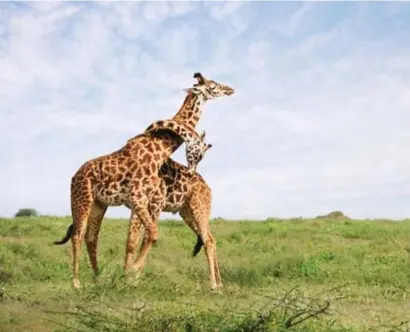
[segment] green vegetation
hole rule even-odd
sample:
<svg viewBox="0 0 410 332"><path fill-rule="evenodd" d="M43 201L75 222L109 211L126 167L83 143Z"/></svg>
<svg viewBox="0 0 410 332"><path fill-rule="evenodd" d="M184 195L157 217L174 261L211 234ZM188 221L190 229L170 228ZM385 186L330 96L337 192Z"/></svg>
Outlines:
<svg viewBox="0 0 410 332"><path fill-rule="evenodd" d="M410 222L334 220L324 218L309 220L302 219L288 220L269 219L263 222L231 222L221 219L212 222L212 229L218 244L218 254L224 287L222 291L216 294L209 291L208 270L203 250L196 258L190 257L196 238L182 222L160 222L160 240L149 255L144 273L139 279L131 283L124 281L122 272L127 228L127 220L104 220L100 236L99 262L102 269L99 282L94 285L85 246L83 246L80 271L83 288L78 291L71 289L71 243L56 247L52 242L62 238L71 222L70 218L38 217L34 218L0 219L0 331L154 331L303 331L307 332L358 331L408 331L410 316L408 293L410 282Z"/></svg>
<svg viewBox="0 0 410 332"><path fill-rule="evenodd" d="M15 215L16 219L18 217L37 217L38 215L38 211L37 213L36 209L28 208L21 208L23 209L19 209L17 213Z"/></svg>

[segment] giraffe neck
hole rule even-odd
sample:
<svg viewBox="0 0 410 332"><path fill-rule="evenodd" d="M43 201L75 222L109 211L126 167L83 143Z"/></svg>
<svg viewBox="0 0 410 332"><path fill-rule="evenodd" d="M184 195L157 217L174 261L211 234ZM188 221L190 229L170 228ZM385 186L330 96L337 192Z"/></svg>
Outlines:
<svg viewBox="0 0 410 332"><path fill-rule="evenodd" d="M171 119L177 122L181 123L188 128L195 129L198 123L202 113L202 107L206 100L203 95L199 94L195 94L191 92L188 92L183 104L179 110ZM170 137L168 133L153 137L159 143L160 143L165 154L171 154L175 152L182 144L184 140L181 136L173 134ZM131 151L134 147L134 144L141 135L137 135L127 141L128 147ZM169 137L167 139L163 139L164 135Z"/></svg>
<svg viewBox="0 0 410 332"><path fill-rule="evenodd" d="M186 126L186 124L173 120L161 120L155 122L148 127L145 131L146 132L154 132L160 130L169 130L173 132L179 136L183 139L185 143L187 143L193 140L198 137L198 135L195 131L195 130L190 127Z"/></svg>
<svg viewBox="0 0 410 332"><path fill-rule="evenodd" d="M202 112L202 107L205 103L205 97L201 94L193 94L192 92L188 92L188 94L185 99L183 104L179 110L172 119L173 120L184 123L188 126L192 128L196 127L200 119Z"/></svg>

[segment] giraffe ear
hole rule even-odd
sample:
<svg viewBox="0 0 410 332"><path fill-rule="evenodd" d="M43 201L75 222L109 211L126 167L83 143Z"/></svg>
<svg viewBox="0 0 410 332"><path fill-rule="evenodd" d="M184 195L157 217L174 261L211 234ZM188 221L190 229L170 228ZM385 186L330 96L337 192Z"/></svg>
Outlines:
<svg viewBox="0 0 410 332"><path fill-rule="evenodd" d="M206 83L206 79L204 77L201 73L197 72L198 73L194 73L193 78L197 79L199 84L201 84L201 85Z"/></svg>
<svg viewBox="0 0 410 332"><path fill-rule="evenodd" d="M202 141L205 137L205 133L206 135L205 131L202 131L200 135L199 136Z"/></svg>
<svg viewBox="0 0 410 332"><path fill-rule="evenodd" d="M191 93L195 94L199 94L200 92L200 91L194 88L184 88L183 91L187 93L191 92Z"/></svg>

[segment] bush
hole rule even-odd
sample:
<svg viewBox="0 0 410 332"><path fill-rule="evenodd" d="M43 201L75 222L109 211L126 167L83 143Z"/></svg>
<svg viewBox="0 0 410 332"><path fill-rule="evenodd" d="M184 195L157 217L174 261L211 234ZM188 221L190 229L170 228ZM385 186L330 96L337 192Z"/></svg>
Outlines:
<svg viewBox="0 0 410 332"><path fill-rule="evenodd" d="M320 215L315 218L320 219L326 218L329 219L338 219L349 220L350 218L344 215L343 212L339 211L333 211L325 215Z"/></svg>
<svg viewBox="0 0 410 332"><path fill-rule="evenodd" d="M17 213L16 212L15 217L34 217L38 216L36 209L28 208L22 208L24 209L19 209Z"/></svg>

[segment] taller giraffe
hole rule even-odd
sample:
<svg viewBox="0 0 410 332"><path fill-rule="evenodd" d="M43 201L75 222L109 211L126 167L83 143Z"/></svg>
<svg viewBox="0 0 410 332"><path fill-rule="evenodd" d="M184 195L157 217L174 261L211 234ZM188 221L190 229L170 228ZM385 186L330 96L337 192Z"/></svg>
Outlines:
<svg viewBox="0 0 410 332"><path fill-rule="evenodd" d="M166 202L166 185L160 178L158 174L160 168L169 157L182 143L182 138L169 132L160 132L139 135L128 141L124 147L110 154L90 160L81 166L72 179L71 186L71 204L74 227L70 227L73 234L69 234L73 243L73 284L77 289L80 284L78 277L79 267L79 256L82 239L86 236L87 247L93 269L97 272L96 253L96 246L101 222L108 206L124 205L131 209L124 270L134 269L138 270L142 267L150 249L157 239L158 235L156 222ZM194 128L199 120L202 112L202 105L208 100L233 94L234 90L228 86L205 79L199 72L193 75L198 79L198 84L189 89L183 105L172 119ZM144 226L146 234L142 247L133 265L131 260L136 248L140 223Z"/></svg>
<svg viewBox="0 0 410 332"><path fill-rule="evenodd" d="M214 289L222 286L216 251L216 244L209 226L209 221L211 206L211 190L201 176L197 173L193 176L187 167L176 162L169 158L162 166L160 170L160 177L166 188L166 196L163 204L162 211L166 212L179 213L187 225L194 231L197 236L197 242L194 249L193 256L197 255L204 244L208 263L211 284L211 288ZM199 82L189 89L185 89L188 93L191 92L203 97L203 102L207 100L219 97L219 90L225 86L212 80L206 79L202 74L197 73L193 75ZM189 100L189 94L179 112L171 119L183 123L187 126L195 128L199 121L202 113L201 108L202 103L199 104L196 112L185 112L181 112ZM140 249L140 253L133 268L138 271L142 271L144 264L145 258L150 248L149 239L145 230L144 239ZM138 243L139 237L139 230L137 229L134 244ZM231 87L232 91L228 95L234 94L234 90ZM158 217L161 211L158 207Z"/></svg>

